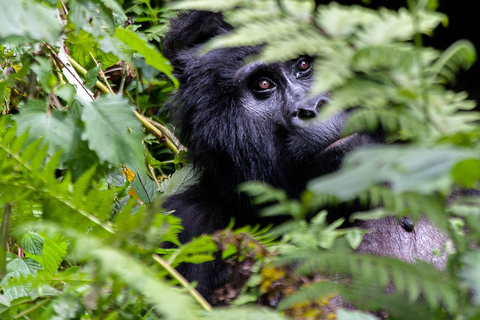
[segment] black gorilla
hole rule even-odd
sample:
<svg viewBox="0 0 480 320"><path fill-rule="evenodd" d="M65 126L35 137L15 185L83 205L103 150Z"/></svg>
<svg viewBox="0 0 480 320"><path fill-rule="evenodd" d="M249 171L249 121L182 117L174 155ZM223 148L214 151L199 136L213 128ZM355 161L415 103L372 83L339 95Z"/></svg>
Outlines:
<svg viewBox="0 0 480 320"><path fill-rule="evenodd" d="M347 115L343 113L328 119L316 120L317 111L330 99L327 94L310 97L308 93L312 83L313 61L308 57L301 57L295 60L268 64L260 62L246 63L246 58L259 52L259 47L221 48L201 56L200 47L212 37L231 31L232 27L223 20L220 14L204 12L183 13L171 23L171 28L163 42L164 54L172 63L180 84L179 89L171 99L170 106L179 122L182 142L189 148L194 163L201 171L201 177L198 183L183 193L174 195L167 199L164 207L182 218L185 229L180 236L180 241L185 242L204 233L211 233L228 225L233 216L237 225L259 223L256 211L247 196L239 194L237 190L238 185L248 180L260 180L287 191L289 196L297 198L304 189L307 181L314 177L337 170L345 154L358 146L375 142L380 139L372 134L356 133L342 139L340 134ZM362 223L373 232L366 237L361 251L397 256L409 261L421 258L437 264L431 252L432 247L439 247L445 238L426 221L420 221L415 230L422 230L421 235L405 232L394 218ZM224 284L225 274L222 263L212 263L181 265L179 271L190 281L197 280L199 292L207 296L216 288Z"/></svg>

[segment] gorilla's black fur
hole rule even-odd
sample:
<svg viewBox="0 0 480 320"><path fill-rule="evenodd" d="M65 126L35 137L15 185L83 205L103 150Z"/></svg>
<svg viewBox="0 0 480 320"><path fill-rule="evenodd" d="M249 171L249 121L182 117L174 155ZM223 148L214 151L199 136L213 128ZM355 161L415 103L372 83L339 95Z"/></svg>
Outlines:
<svg viewBox="0 0 480 320"><path fill-rule="evenodd" d="M170 100L170 107L179 123L182 142L188 147L194 163L201 171L201 177L198 183L183 193L171 196L163 206L182 218L185 229L179 237L183 243L194 237L226 227L233 216L237 225L259 223L257 213L247 196L239 194L237 190L238 185L248 180L260 180L287 191L289 196L297 197L311 178L336 170L346 153L360 145L376 142L375 135L358 133L340 140L340 134L347 114L343 113L329 119L316 119L317 111L329 100L328 93L312 97L308 93L312 83L313 60L306 56L295 60L268 64L257 62L247 63L247 58L259 52L259 47L225 48L217 49L202 55L200 51L202 45L211 38L231 31L232 27L223 21L220 14L196 11L182 14L172 22L171 28L163 42L164 54L174 65L174 73L181 83L179 89ZM366 224L377 237L365 242L363 251L399 256L407 260L413 260L420 255L416 249L417 239L407 234L395 220L381 220ZM224 268L217 262L198 265L182 265L179 270L189 281L198 280L198 290L205 296L225 281ZM396 232L404 234L407 240L395 243L388 237L390 242L384 246L380 236L385 227L390 234ZM444 238L426 222L428 240L434 246L441 242ZM422 250L431 250L431 246L423 244Z"/></svg>

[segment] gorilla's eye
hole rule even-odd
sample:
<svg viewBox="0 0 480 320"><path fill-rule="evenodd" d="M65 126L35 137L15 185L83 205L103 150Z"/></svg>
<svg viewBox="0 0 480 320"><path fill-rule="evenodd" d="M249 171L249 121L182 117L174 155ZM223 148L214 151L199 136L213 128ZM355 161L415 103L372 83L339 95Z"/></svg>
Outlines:
<svg viewBox="0 0 480 320"><path fill-rule="evenodd" d="M268 79L264 78L261 78L257 80L255 84L254 90L258 92L267 91L274 88L275 86L273 82Z"/></svg>
<svg viewBox="0 0 480 320"><path fill-rule="evenodd" d="M297 61L296 67L298 72L303 73L311 71L312 65L311 61L305 58L302 58Z"/></svg>
<svg viewBox="0 0 480 320"><path fill-rule="evenodd" d="M297 66L297 67L299 71L305 71L309 69L310 67L310 62L309 62L305 60L300 60Z"/></svg>

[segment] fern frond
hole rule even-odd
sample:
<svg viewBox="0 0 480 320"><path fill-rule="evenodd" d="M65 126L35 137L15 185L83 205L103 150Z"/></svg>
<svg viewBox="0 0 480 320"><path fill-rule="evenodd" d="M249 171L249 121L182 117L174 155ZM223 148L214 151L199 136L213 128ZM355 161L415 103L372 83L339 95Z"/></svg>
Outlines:
<svg viewBox="0 0 480 320"><path fill-rule="evenodd" d="M417 17L419 23L418 27L413 23L414 19L409 11L404 8L400 8L398 12L385 9L378 10L379 15L376 15L376 19L365 25L363 29L357 33L358 40L357 47L368 45L380 45L398 41L411 40L416 33L428 34L440 23L445 19L445 15L435 12L419 10L414 13Z"/></svg>
<svg viewBox="0 0 480 320"><path fill-rule="evenodd" d="M31 224L29 227L41 230L52 237L60 233L72 240L72 252L79 261L87 261L94 264L102 275L108 277L116 277L120 279L131 288L145 297L146 301L150 304L160 313L168 319L189 320L194 319L198 319L197 313L198 309L190 296L180 293L176 289L160 279L153 273L151 269L126 254L122 251L104 243L94 236L80 232L72 228L49 222ZM175 306L182 306L181 308Z"/></svg>
<svg viewBox="0 0 480 320"><path fill-rule="evenodd" d="M51 157L47 157L48 146L41 147L42 141L38 139L28 145L28 131L15 138L16 124L3 131L0 137L0 164L9 164L18 174L15 180L8 180L8 188L21 190L25 193L33 195L43 205L43 217L48 218L56 218L68 225L74 224L80 227L89 228L96 226L109 232L114 231L103 221L107 220L103 215L111 211L113 200L113 191L102 191L97 189L93 194L99 194L92 202L85 192L85 185L91 177L91 171L86 172L86 177L73 185L68 175L60 184L55 174L60 162L61 152L57 153ZM1 180L0 185L5 184L6 187L7 180ZM0 124L6 124L5 120L1 120Z"/></svg>
<svg viewBox="0 0 480 320"><path fill-rule="evenodd" d="M179 1L173 2L171 6L168 6L172 9L179 10L203 10L212 11L216 12L235 8L239 4L245 0L189 0L187 1Z"/></svg>
<svg viewBox="0 0 480 320"><path fill-rule="evenodd" d="M301 33L302 27L298 22L292 19L286 18L282 19L259 21L253 24L247 24L234 30L231 34L216 37L214 40L210 41L206 47L206 50L210 50L215 48L224 47L253 46L263 44L269 41L275 40L280 37L282 39L292 37L297 34ZM278 31L280 29L285 31L280 34Z"/></svg>
<svg viewBox="0 0 480 320"><path fill-rule="evenodd" d="M436 308L442 304L449 312L454 312L457 308L455 282L444 273L440 271L433 266L419 260L414 264L404 262L394 258L355 254L348 252L331 251L321 252L307 249L293 252L288 258L280 259L288 263L295 262L299 264L298 271L303 274L310 274L314 272L349 275L352 290L361 290L368 293L370 289L380 295L385 295L384 291L391 283L398 294L404 294L411 303L418 301L424 296L431 308Z"/></svg>
<svg viewBox="0 0 480 320"><path fill-rule="evenodd" d="M432 65L429 71L434 79L443 83L455 81L455 76L460 69L468 69L476 61L476 52L475 48L471 42L467 40L459 40L451 45L448 49L444 51L437 61Z"/></svg>

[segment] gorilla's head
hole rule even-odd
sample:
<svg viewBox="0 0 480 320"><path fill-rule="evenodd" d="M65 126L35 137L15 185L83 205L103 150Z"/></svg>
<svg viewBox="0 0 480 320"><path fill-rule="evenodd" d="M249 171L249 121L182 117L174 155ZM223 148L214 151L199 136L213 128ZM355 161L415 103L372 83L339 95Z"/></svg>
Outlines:
<svg viewBox="0 0 480 320"><path fill-rule="evenodd" d="M284 189L292 196L298 196L309 179L336 170L346 153L359 145L372 142L372 135L357 133L343 138L342 131L348 113L342 113L328 119L320 119L317 112L329 102L329 93L312 96L310 92L315 71L315 60L305 55L293 60L268 64L251 58L259 53L261 47L221 48L202 54L202 46L213 37L230 32L233 28L223 20L220 14L198 11L182 14L174 20L163 44L164 53L171 61L181 86L169 103L171 110L179 121L182 141L190 150L195 164L203 171L202 182L210 187L215 186L220 193L233 191L239 183L250 180L260 180Z"/></svg>

